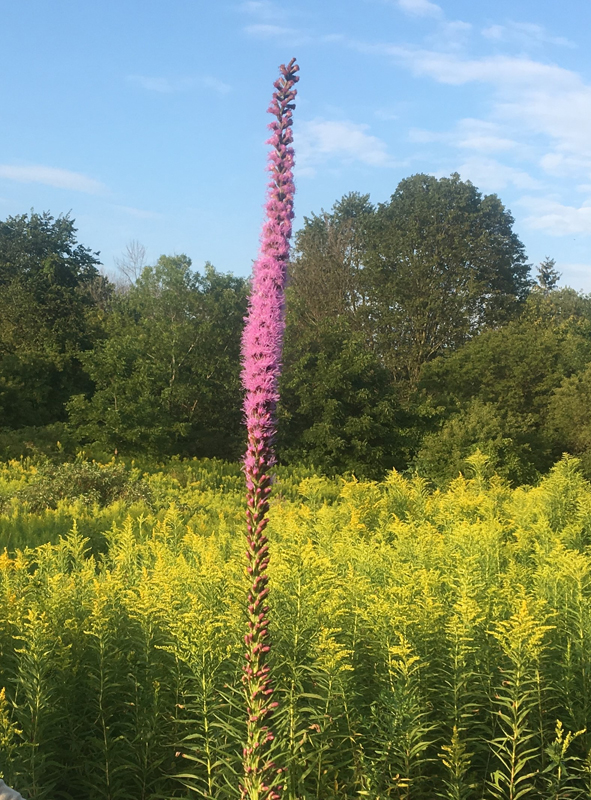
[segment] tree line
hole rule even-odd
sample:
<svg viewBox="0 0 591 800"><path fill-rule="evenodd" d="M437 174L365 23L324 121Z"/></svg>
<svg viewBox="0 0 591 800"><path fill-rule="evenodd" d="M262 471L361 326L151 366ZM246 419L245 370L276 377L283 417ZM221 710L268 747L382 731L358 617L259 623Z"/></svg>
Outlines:
<svg viewBox="0 0 591 800"><path fill-rule="evenodd" d="M327 474L350 472L360 477L379 478L387 469L413 470L442 486L458 474L470 454L480 448L494 468L515 484L535 481L566 451L581 458L584 470L591 473L591 297L558 286L559 274L552 258L538 265L535 278L510 214L496 195L484 195L456 174L444 179L421 174L402 180L388 202L374 205L367 194L348 193L329 210L308 217L296 235L290 271L278 452L284 463L304 462ZM101 458L117 455L162 459L173 455L238 459L243 449L240 374L240 336L247 303L248 281L206 266L195 272L187 255L161 256L154 265L144 267L139 249L129 251L125 280L114 282L101 274L99 254L78 243L73 219L32 212L0 221L0 458L40 454L67 460L79 451Z"/></svg>

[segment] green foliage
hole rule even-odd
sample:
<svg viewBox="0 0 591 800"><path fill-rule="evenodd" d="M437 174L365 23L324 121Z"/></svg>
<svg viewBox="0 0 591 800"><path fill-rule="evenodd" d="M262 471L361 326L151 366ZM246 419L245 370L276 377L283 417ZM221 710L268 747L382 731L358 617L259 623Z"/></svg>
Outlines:
<svg viewBox="0 0 591 800"><path fill-rule="evenodd" d="M295 236L294 256L290 265L291 288L290 303L290 314L304 328L313 327L327 321L343 316L357 328L363 324L365 312L365 299L362 292L362 273L369 243L369 228L375 209L369 201L369 196L351 192L335 203L330 213L323 212L304 218L304 226Z"/></svg>
<svg viewBox="0 0 591 800"><path fill-rule="evenodd" d="M352 800L356 797L463 800L498 797L573 800L590 794L589 737L585 729L591 714L591 489L572 458L559 462L537 486L514 489L489 472L484 455L470 458L472 478L459 477L445 490L430 491L424 481L391 472L383 483L315 477L309 470L279 467L270 514L273 664L278 700L278 762L287 768L285 797L291 800ZM0 773L30 800L41 798L235 798L244 730L240 674L244 601L242 476L237 463L174 460L159 469L122 468L119 463L37 467L16 461L3 467L0 480L7 525L19 518L22 536L38 546L0 555ZM41 543L43 524L61 512L62 534L46 525L48 543ZM131 506L122 499L133 487L142 489ZM34 514L26 492L35 490L38 504Z"/></svg>
<svg viewBox="0 0 591 800"><path fill-rule="evenodd" d="M520 318L496 330L486 331L451 356L437 359L424 367L421 380L425 414L430 414L429 426L439 420L440 428L425 435L416 460L417 470L443 485L455 477L462 468L462 460L478 449L488 455L494 468L515 484L533 482L566 450L580 456L586 452L585 382L586 366L591 360L591 306L588 300L569 290L547 294L535 293L531 295ZM573 415L580 422L580 426L572 426Z"/></svg>
<svg viewBox="0 0 591 800"><path fill-rule="evenodd" d="M285 367L282 386L281 450L283 459L306 461L328 473L350 471L364 477L382 477L388 467L408 468L426 432L434 434L434 426L447 420L449 408L442 419L440 394L454 391L454 377L441 366L426 389L426 403L414 396L423 366L435 360L447 363L449 354L463 354L467 343L519 316L530 288L529 269L521 242L512 230L513 218L495 195L484 196L469 182L461 181L457 174L441 179L419 174L402 181L388 203L373 207L368 196L350 192L334 205L331 211L308 217L298 234L290 272ZM453 412L462 412L455 430L445 432L442 441L425 440L426 455L419 458L420 469L439 481L456 475L463 460L473 449L473 429L481 425L469 408L470 398L460 398ZM520 439L500 418L486 441L477 443L501 464L508 458L507 472L519 479L537 474L527 455L527 436L538 422L535 411L516 425L525 429ZM478 351L469 350L467 369L479 370ZM457 456L450 465L440 464L451 441Z"/></svg>
<svg viewBox="0 0 591 800"><path fill-rule="evenodd" d="M537 266L537 288L547 294L556 288L561 276L556 268L556 260L549 257L547 257Z"/></svg>
<svg viewBox="0 0 591 800"><path fill-rule="evenodd" d="M460 180L458 173L439 179L420 173L401 181L389 203L381 204L376 211L365 278L375 324L377 347L394 371L415 385L422 365L443 352L456 349L485 328L498 325L511 317L527 294L529 269L522 244L512 229L513 219L496 195L482 196L472 183Z"/></svg>
<svg viewBox="0 0 591 800"><path fill-rule="evenodd" d="M79 354L90 346L93 335L91 312L101 297L108 293L108 287L97 271L98 254L77 243L74 222L67 216L53 217L48 213L12 216L0 223L0 417L3 427L11 429L51 424L65 419L64 404L74 391L86 391L89 385L78 358Z"/></svg>
<svg viewBox="0 0 591 800"><path fill-rule="evenodd" d="M25 458L41 459L46 458L58 463L75 457L79 447L78 439L74 431L65 422L58 422L43 426L37 426L21 427L16 430L0 429L0 461L7 461Z"/></svg>
<svg viewBox="0 0 591 800"><path fill-rule="evenodd" d="M551 257L539 264L536 284L528 279L529 267L510 214L495 195L486 196L455 174L446 179L417 174L402 181L388 202L374 206L367 195L349 192L328 211L308 216L296 237L290 272L278 442L278 455L283 464L305 463L324 475L353 474L362 479L382 479L389 468L414 471L442 488L466 469L465 461L478 450L488 456L490 467L514 485L535 483L565 451L580 458L584 474L591 477L591 440L587 410L590 400L591 298L558 287L559 273ZM115 456L156 459L174 456L237 459L243 450L240 338L246 306L247 282L206 265L201 273L193 270L188 256L162 256L155 265L145 267L145 250L136 241L120 264L128 282L114 286L97 273L98 256L78 243L72 219L31 212L0 223L0 459L29 458L66 463L79 455L104 462ZM11 541L16 543L20 522L11 528Z"/></svg>
<svg viewBox="0 0 591 800"><path fill-rule="evenodd" d="M493 634L500 644L503 653L507 660L507 666L502 669L502 681L493 700L496 708L496 735L492 742L498 766L491 774L490 788L493 797L517 800L535 792L534 778L539 770L535 770L537 751L534 745L535 734L532 724L535 707L536 672L542 648L543 637L550 627L540 623L533 614L527 599L523 599L512 617L497 624Z"/></svg>
<svg viewBox="0 0 591 800"><path fill-rule="evenodd" d="M587 475L591 475L591 421L589 413L591 406L591 362L586 368L575 374L564 378L561 383L554 391L549 403L548 420L548 428L553 438L561 443L568 452L581 458L584 471Z"/></svg>
<svg viewBox="0 0 591 800"><path fill-rule="evenodd" d="M353 332L344 318L332 321L326 320L287 345L285 357L286 367L281 383L281 401L279 417L279 450L282 461L311 463L326 474L352 472L361 477L377 478L394 466L404 468L404 432L400 430L406 419L395 396L389 373L372 353L365 348L362 334Z"/></svg>
<svg viewBox="0 0 591 800"><path fill-rule="evenodd" d="M456 349L483 329L501 324L515 315L530 286L524 248L512 229L513 218L495 195L484 196L469 182L461 181L458 174L439 179L419 173L400 182L390 201L375 208L367 196L351 192L334 205L332 211L305 219L303 228L296 236L295 256L291 266L293 311L301 326L313 328L325 320L343 316L358 330L363 331L365 342L399 379L416 384L422 364L444 352Z"/></svg>
<svg viewBox="0 0 591 800"><path fill-rule="evenodd" d="M239 368L240 330L246 307L246 281L220 274L207 264L204 276L191 270L191 261L185 256L161 257L155 267L146 267L134 285L117 300L105 322L106 338L98 341L82 360L95 388L91 396L77 395L68 404L70 422L82 443L100 448L104 453L147 454L156 455L179 453L189 455L236 457L240 449L241 427Z"/></svg>

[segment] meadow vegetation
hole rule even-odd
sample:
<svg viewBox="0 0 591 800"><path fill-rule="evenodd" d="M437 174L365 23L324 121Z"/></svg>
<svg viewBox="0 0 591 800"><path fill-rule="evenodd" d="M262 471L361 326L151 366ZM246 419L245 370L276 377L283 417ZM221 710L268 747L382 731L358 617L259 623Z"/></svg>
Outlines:
<svg viewBox="0 0 591 800"><path fill-rule="evenodd" d="M591 493L575 459L563 458L538 485L513 488L492 472L485 456L476 453L446 490L432 490L423 479L390 472L381 483L322 477L303 469L278 467L270 513L273 668L279 709L274 723L281 737L289 800L481 798L584 798L591 792L591 735L586 731L591 709ZM160 468L120 463L4 464L0 475L1 525L7 548L0 560L0 769L3 778L30 799L236 797L243 737L241 673L245 609L243 479L238 465L215 461L175 461Z"/></svg>
<svg viewBox="0 0 591 800"><path fill-rule="evenodd" d="M244 451L240 348L249 291L258 285L207 266L197 272L186 255L164 256L147 265L141 245L132 244L116 281L99 273L99 255L77 242L73 219L32 212L0 221L0 776L29 800L148 800L200 797L236 800L258 754L244 745L264 731L275 765L264 763L259 774L285 768L285 800L521 800L573 800L591 797L591 420L591 296L558 285L560 275L551 257L539 264L535 280L510 214L495 195L485 196L455 173L447 179L418 174L402 181L385 204L354 192L303 222L288 265L287 312L282 372L268 404L273 409L279 388L277 455L269 514L271 625L247 597ZM268 655L277 700L271 745L264 717L251 713L247 731L243 678L246 623L273 642ZM264 525L269 463L260 432L251 433L246 468L251 532ZM257 666L245 680L261 709L256 683L267 676ZM266 538L255 549L266 567ZM252 585L267 601L257 573ZM272 317L259 309L260 328ZM246 638L250 656L260 644Z"/></svg>

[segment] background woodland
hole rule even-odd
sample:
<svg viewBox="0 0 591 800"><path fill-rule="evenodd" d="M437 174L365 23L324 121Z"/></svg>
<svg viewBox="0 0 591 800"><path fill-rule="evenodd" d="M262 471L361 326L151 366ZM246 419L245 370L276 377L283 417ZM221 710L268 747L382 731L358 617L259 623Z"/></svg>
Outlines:
<svg viewBox="0 0 591 800"><path fill-rule="evenodd" d="M352 473L359 477L380 478L392 467L417 473L442 486L457 476L466 457L480 448L495 469L514 484L534 481L566 452L580 457L584 473L591 476L591 298L559 285L559 271L550 257L532 270L508 212L496 195L485 196L457 175L440 179L418 174L402 181L388 202L374 206L368 196L352 193L337 201L331 211L311 215L297 234L291 267L278 451L282 463L304 463L327 475ZM133 242L121 262L116 282L100 274L99 254L78 243L73 219L32 212L0 222L0 458L44 454L60 462L80 452L105 459L115 454L161 460L172 455L238 459L243 451L239 346L248 290L248 280L218 272L210 264L195 272L187 255L161 256L155 265L146 265L143 247Z"/></svg>

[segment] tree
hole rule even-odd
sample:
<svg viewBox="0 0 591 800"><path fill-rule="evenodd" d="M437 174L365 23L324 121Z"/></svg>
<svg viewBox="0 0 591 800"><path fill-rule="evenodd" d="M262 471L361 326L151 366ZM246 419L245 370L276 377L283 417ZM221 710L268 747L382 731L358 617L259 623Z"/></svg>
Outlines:
<svg viewBox="0 0 591 800"><path fill-rule="evenodd" d="M290 312L292 320L299 319L299 327L309 327L340 316L346 316L355 327L360 328L360 321L354 322L365 302L361 289L361 274L369 241L368 226L374 211L368 195L350 193L334 204L331 213L323 212L304 218L304 227L296 234L294 256L290 265Z"/></svg>
<svg viewBox="0 0 591 800"><path fill-rule="evenodd" d="M365 343L394 375L402 395L409 396L416 385L423 364L443 353L452 352L483 330L499 326L517 314L530 289L529 270L523 246L512 229L513 219L496 195L483 196L469 181L462 181L458 174L439 179L421 173L401 181L389 202L373 207L367 195L351 193L335 204L330 212L306 218L302 230L296 235L296 252L291 268L292 288L290 313L300 319L294 333L327 319L345 315L354 329L362 331Z"/></svg>
<svg viewBox="0 0 591 800"><path fill-rule="evenodd" d="M556 388L550 400L547 427L550 435L554 440L556 449L560 449L581 458L582 465L587 477L591 477L591 362L581 371L569 377L565 377L560 386Z"/></svg>
<svg viewBox="0 0 591 800"><path fill-rule="evenodd" d="M107 336L82 358L95 387L94 392L74 397L68 406L71 425L77 429L83 443L97 445L107 451L134 454L146 453L158 456L174 454L236 458L241 448L241 392L239 378L240 333L246 308L246 281L229 275L221 275L208 264L203 275L192 270L189 257L182 255L172 257L162 256L154 267L146 267L134 285L116 300L105 324Z"/></svg>
<svg viewBox="0 0 591 800"><path fill-rule="evenodd" d="M280 388L279 431L278 453L282 461L307 462L326 474L350 472L361 478L380 479L387 469L406 467L407 457L405 431L407 420L396 399L390 374L371 351L365 347L362 334L351 330L346 318L325 320L298 337L288 336L285 354L285 366Z"/></svg>
<svg viewBox="0 0 591 800"><path fill-rule="evenodd" d="M138 240L131 240L126 246L123 255L115 259L115 265L120 274L123 276L122 284L124 289L133 284L139 279L144 269L147 265L146 258L146 248Z"/></svg>
<svg viewBox="0 0 591 800"><path fill-rule="evenodd" d="M329 211L307 217L296 237L295 253L290 269L285 386L283 393L284 427L291 432L287 450L312 459L324 469L365 469L377 474L380 464L404 464L412 445L424 432L413 410L414 394L423 365L443 354L453 354L485 329L494 329L518 315L530 290L529 270L523 246L512 229L513 218L495 195L482 196L476 187L454 175L447 179L418 174L400 182L390 201L373 207L367 194L349 193ZM367 423L364 434L351 423L356 415Z"/></svg>
<svg viewBox="0 0 591 800"><path fill-rule="evenodd" d="M555 289L560 279L561 275L555 267L557 261L547 256L537 267L537 287L546 294Z"/></svg>
<svg viewBox="0 0 591 800"><path fill-rule="evenodd" d="M457 349L486 328L493 328L514 317L530 289L529 270L523 246L512 228L514 220L496 195L483 196L470 181L462 181L457 173L448 178L437 179L420 173L402 181L388 203L379 205L374 216L366 267L364 271L366 291L369 297L373 334L378 351L395 374L415 386L423 364L440 355Z"/></svg>
<svg viewBox="0 0 591 800"><path fill-rule="evenodd" d="M591 302L569 289L545 295L535 292L528 298L521 317L496 330L487 330L453 354L435 359L423 367L420 384L425 410L436 427L425 436L416 460L418 470L441 484L454 478L463 460L478 448L491 457L492 465L501 473L516 483L532 480L551 466L574 439L563 435L566 421L558 412L560 407L578 409L573 421L580 418L584 404L584 382L579 385L574 376L583 372L591 359Z"/></svg>
<svg viewBox="0 0 591 800"><path fill-rule="evenodd" d="M52 217L49 213L12 216L0 223L0 411L3 427L14 429L29 425L44 425L65 419L65 404L72 393L87 390L88 383L79 360L79 354L90 347L94 333L89 314L96 305L98 296L109 292L107 283L98 272L98 255L77 242L74 221L67 216Z"/></svg>

